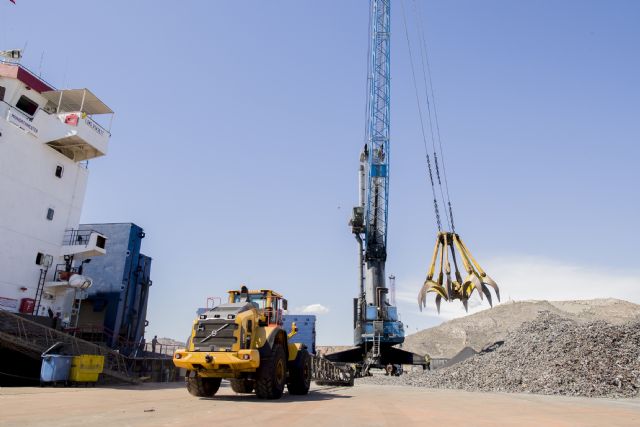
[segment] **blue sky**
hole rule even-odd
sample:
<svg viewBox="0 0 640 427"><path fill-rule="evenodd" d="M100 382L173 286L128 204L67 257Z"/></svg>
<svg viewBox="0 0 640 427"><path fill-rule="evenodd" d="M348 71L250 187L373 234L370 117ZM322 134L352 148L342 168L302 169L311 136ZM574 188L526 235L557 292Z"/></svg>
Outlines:
<svg viewBox="0 0 640 427"><path fill-rule="evenodd" d="M0 47L28 47L23 63L59 87L88 87L116 111L109 156L93 161L82 222L134 222L145 228L144 252L154 258L148 333L184 339L197 305L245 282L256 288L275 288L288 296L292 308L320 304L330 310L318 318L319 344L350 344L351 300L357 291L356 244L346 224L357 198L356 175L359 150L363 140L368 9L366 1L95 1L0 1ZM500 285L505 297L565 299L612 296L640 302L638 250L640 106L640 3L633 1L421 1L429 47L439 116L458 231ZM429 261L435 229L399 0L394 0L392 18L392 150L388 272L397 275L401 316L413 331L465 313L456 303L438 317L432 308L420 315L414 301Z"/></svg>

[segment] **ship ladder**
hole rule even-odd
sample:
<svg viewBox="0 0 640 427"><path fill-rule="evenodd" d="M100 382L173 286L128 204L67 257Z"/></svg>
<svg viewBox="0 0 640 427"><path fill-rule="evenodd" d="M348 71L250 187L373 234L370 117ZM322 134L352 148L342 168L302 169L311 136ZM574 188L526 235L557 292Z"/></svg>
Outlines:
<svg viewBox="0 0 640 427"><path fill-rule="evenodd" d="M48 267L46 268L41 268L35 298L34 311L30 314L38 315L41 303L42 295L43 295L44 287L45 282L48 271Z"/></svg>

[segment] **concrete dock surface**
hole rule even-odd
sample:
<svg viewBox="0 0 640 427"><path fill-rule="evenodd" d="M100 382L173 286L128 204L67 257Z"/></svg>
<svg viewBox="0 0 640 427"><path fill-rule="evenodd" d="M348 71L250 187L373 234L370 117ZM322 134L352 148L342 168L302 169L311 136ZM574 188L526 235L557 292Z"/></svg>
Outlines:
<svg viewBox="0 0 640 427"><path fill-rule="evenodd" d="M271 401L260 400L253 395L238 395L231 390L228 383L224 382L215 398L197 398L189 395L182 383L162 384L147 384L139 386L102 388L0 388L0 426L192 426L205 425L228 426L254 425L269 426L438 426L564 426L640 426L640 399L623 399L619 400L519 394L480 393L395 386L359 385L349 388L313 386L308 396L289 396L286 392L281 400Z"/></svg>

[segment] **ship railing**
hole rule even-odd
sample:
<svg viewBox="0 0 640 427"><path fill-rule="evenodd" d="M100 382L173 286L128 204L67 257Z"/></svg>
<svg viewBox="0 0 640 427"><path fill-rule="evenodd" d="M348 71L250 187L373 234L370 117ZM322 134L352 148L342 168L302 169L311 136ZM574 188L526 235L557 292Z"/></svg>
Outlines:
<svg viewBox="0 0 640 427"><path fill-rule="evenodd" d="M67 266L64 262L59 264L56 264L54 272L53 280L54 282L63 281L68 281L72 274L79 274L79 267L73 267L67 272Z"/></svg>
<svg viewBox="0 0 640 427"><path fill-rule="evenodd" d="M111 133L110 130L109 130L99 123L89 115L88 114L85 118L85 120L87 120L91 122L91 123L99 128L111 137ZM113 115L114 114L110 115L113 116Z"/></svg>
<svg viewBox="0 0 640 427"><path fill-rule="evenodd" d="M44 79L38 74L37 74L25 66L18 62L8 60L0 59L0 64L12 65L16 65L20 68L27 72L48 86L52 88L55 88L55 86Z"/></svg>
<svg viewBox="0 0 640 427"><path fill-rule="evenodd" d="M63 239L63 246L69 246L82 245L86 246L89 244L91 235L95 233L101 234L94 230L66 229Z"/></svg>
<svg viewBox="0 0 640 427"><path fill-rule="evenodd" d="M184 344L176 344L156 343L155 349L152 343L147 342L144 346L144 355L148 357L152 357L155 355L168 356L173 357L176 350L180 348L184 348Z"/></svg>
<svg viewBox="0 0 640 427"><path fill-rule="evenodd" d="M91 125L96 127L100 129L100 131L106 133L111 138L111 133L109 129L108 129L97 121L90 115L84 113L80 111L76 112L81 115L83 119L91 123ZM57 116L58 120L65 121L63 120L68 114L72 114L71 112L63 113L55 113L57 112L46 108L39 107L38 110L43 112L50 116ZM26 115L25 113L21 112L26 117L31 121L35 115L33 116Z"/></svg>

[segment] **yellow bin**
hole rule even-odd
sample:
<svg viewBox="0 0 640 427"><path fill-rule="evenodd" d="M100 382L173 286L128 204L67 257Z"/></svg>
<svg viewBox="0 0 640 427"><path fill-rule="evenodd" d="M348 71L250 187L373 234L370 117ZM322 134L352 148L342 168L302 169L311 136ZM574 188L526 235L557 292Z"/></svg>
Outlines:
<svg viewBox="0 0 640 427"><path fill-rule="evenodd" d="M69 380L75 382L97 382L99 374L102 373L104 365L104 356L98 355L80 355L72 358Z"/></svg>

